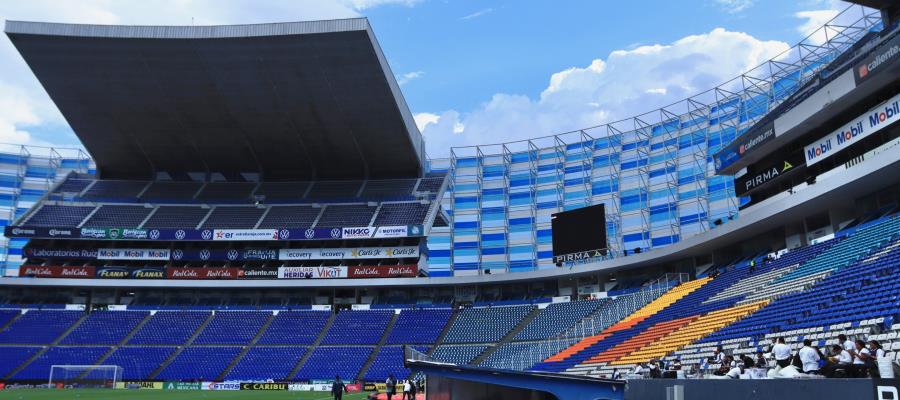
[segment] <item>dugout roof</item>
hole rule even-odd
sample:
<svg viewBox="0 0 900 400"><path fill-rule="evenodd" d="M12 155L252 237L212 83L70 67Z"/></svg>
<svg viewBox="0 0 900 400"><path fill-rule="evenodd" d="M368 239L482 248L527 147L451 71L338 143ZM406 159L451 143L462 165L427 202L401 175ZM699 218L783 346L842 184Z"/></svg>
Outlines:
<svg viewBox="0 0 900 400"><path fill-rule="evenodd" d="M4 30L96 162L99 175L105 178L152 178L156 172L260 172L265 179L322 179L412 177L421 173L425 155L423 140L370 26L365 18L340 20L221 26L120 26L8 21Z"/></svg>

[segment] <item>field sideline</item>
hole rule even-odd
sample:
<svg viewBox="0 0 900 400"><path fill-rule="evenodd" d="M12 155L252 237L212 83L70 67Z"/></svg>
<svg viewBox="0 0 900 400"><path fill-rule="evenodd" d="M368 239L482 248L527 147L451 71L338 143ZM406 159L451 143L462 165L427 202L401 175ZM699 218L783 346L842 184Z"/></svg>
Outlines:
<svg viewBox="0 0 900 400"><path fill-rule="evenodd" d="M244 399L248 398L272 400L332 400L331 396L325 392L253 391L192 391L130 390L94 389L75 389L59 390L37 389L15 389L13 390L0 390L0 400L109 400L132 399L182 399L186 400L201 399ZM344 394L343 400L362 400L366 398L366 393ZM394 398L399 399L400 395Z"/></svg>

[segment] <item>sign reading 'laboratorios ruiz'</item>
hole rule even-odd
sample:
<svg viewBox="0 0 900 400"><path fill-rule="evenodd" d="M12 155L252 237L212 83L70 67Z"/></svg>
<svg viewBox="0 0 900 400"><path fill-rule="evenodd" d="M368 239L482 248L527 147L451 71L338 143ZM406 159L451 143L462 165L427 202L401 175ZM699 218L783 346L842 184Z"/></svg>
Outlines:
<svg viewBox="0 0 900 400"><path fill-rule="evenodd" d="M850 146L890 125L900 119L900 93L885 102L871 109L862 115L854 119L837 130L825 136L805 147L804 152L807 166L811 166Z"/></svg>

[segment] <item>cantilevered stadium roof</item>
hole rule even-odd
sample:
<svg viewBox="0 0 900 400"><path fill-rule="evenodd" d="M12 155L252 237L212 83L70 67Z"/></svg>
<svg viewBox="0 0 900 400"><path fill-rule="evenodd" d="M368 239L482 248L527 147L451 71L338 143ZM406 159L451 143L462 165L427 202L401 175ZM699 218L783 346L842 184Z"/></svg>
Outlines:
<svg viewBox="0 0 900 400"><path fill-rule="evenodd" d="M8 21L4 30L97 163L101 178L151 178L155 172L258 172L268 179L322 179L400 177L420 174L424 158L424 142L366 18L341 20L222 26L114 26Z"/></svg>

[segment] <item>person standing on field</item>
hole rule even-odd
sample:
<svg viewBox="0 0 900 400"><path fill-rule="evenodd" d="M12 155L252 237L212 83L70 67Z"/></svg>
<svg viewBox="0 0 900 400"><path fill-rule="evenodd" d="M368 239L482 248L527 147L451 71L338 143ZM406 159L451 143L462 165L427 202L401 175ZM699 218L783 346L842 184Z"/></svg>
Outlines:
<svg viewBox="0 0 900 400"><path fill-rule="evenodd" d="M342 400L342 396L343 392L347 391L347 388L340 378L340 376L336 376L332 386L331 392L334 397L334 400Z"/></svg>
<svg viewBox="0 0 900 400"><path fill-rule="evenodd" d="M393 400L394 395L396 391L396 381L393 375L394 374L390 374L385 382L386 386L387 399L389 400Z"/></svg>

